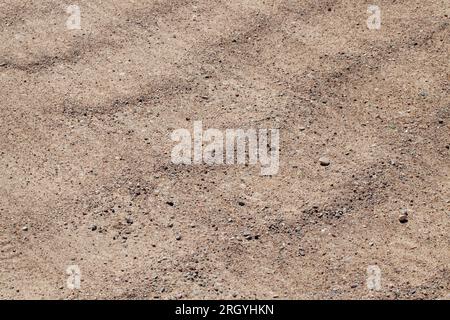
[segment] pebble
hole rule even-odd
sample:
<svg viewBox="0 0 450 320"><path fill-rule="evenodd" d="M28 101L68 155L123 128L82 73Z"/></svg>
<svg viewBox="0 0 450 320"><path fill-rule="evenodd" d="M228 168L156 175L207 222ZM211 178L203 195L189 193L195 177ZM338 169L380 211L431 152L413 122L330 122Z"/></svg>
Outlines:
<svg viewBox="0 0 450 320"><path fill-rule="evenodd" d="M28 231L28 227L27 226L23 226L25 227L22 227L22 231Z"/></svg>
<svg viewBox="0 0 450 320"><path fill-rule="evenodd" d="M428 96L428 92L427 92L424 90L419 93L421 95L419 96L426 97Z"/></svg>
<svg viewBox="0 0 450 320"><path fill-rule="evenodd" d="M399 219L400 223L404 223L408 222L408 210L405 208L403 208L400 210L401 214L399 217Z"/></svg>
<svg viewBox="0 0 450 320"><path fill-rule="evenodd" d="M408 216L406 215L400 215L399 218L400 223L404 223L408 222Z"/></svg>
<svg viewBox="0 0 450 320"><path fill-rule="evenodd" d="M245 231L241 234L243 235L245 239L250 240L252 239L252 236L249 231Z"/></svg>
<svg viewBox="0 0 450 320"><path fill-rule="evenodd" d="M90 228L92 232L93 231L97 230L97 226L96 225L92 225Z"/></svg>
<svg viewBox="0 0 450 320"><path fill-rule="evenodd" d="M320 165L325 166L326 166L330 165L330 160L326 157L323 157L319 158Z"/></svg>
<svg viewBox="0 0 450 320"><path fill-rule="evenodd" d="M243 233L243 237L247 240L251 240L253 239L257 240L261 237L260 236L259 234L252 235L249 231L244 231Z"/></svg>
<svg viewBox="0 0 450 320"><path fill-rule="evenodd" d="M180 240L182 239L181 235L176 235L175 239L179 241Z"/></svg>

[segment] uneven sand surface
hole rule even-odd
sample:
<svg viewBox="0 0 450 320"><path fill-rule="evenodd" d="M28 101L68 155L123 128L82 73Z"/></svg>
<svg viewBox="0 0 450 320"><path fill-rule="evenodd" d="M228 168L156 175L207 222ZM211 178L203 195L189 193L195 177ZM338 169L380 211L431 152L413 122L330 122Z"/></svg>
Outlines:
<svg viewBox="0 0 450 320"><path fill-rule="evenodd" d="M236 298L325 299L445 299L450 294L450 1L384 0L377 1L327 0L141 0L75 1L81 10L81 30L67 30L67 1L33 0L0 0L0 299L232 299ZM194 121L201 120L205 128L280 128L280 167L277 175L261 176L259 165L176 165L171 162L172 131L182 128L192 130ZM380 30L370 30L366 23L370 3L380 6L382 22ZM367 267L375 265L381 270L381 290L367 289ZM68 289L66 269L75 264L81 271L80 289ZM408 209L408 221L400 224L401 209ZM330 166L319 165L320 157L328 157Z"/></svg>

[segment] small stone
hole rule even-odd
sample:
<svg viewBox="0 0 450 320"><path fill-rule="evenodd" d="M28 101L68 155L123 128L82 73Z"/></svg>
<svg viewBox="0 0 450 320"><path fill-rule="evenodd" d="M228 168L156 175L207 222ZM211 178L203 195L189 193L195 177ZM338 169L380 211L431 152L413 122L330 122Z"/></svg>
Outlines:
<svg viewBox="0 0 450 320"><path fill-rule="evenodd" d="M90 227L91 231L96 231L97 230L97 226L95 225L93 225Z"/></svg>
<svg viewBox="0 0 450 320"><path fill-rule="evenodd" d="M244 231L243 233L243 237L247 240L251 240L253 238L250 232L248 231Z"/></svg>
<svg viewBox="0 0 450 320"><path fill-rule="evenodd" d="M403 214L399 216L399 219L400 223L404 223L408 222L408 216L405 214Z"/></svg>
<svg viewBox="0 0 450 320"><path fill-rule="evenodd" d="M25 227L22 227L22 231L28 231L28 227L27 226L23 226Z"/></svg>
<svg viewBox="0 0 450 320"><path fill-rule="evenodd" d="M182 293L178 293L177 295L176 293L176 297L175 295L176 299L178 299L178 300L183 298L183 294Z"/></svg>
<svg viewBox="0 0 450 320"><path fill-rule="evenodd" d="M401 215L399 216L399 220L401 223L405 223L408 222L408 209L404 208L402 208L401 210L400 208Z"/></svg>
<svg viewBox="0 0 450 320"><path fill-rule="evenodd" d="M132 222L134 222L132 218L128 217L126 219L126 223L130 225L134 223Z"/></svg>
<svg viewBox="0 0 450 320"><path fill-rule="evenodd" d="M181 235L176 235L175 239L178 241L182 239Z"/></svg>
<svg viewBox="0 0 450 320"><path fill-rule="evenodd" d="M321 157L320 159L319 157L319 162L321 166L326 166L330 165L330 160L326 157Z"/></svg>
<svg viewBox="0 0 450 320"><path fill-rule="evenodd" d="M421 95L419 96L426 97L428 96L428 92L427 92L424 90L422 90L419 94Z"/></svg>
<svg viewBox="0 0 450 320"><path fill-rule="evenodd" d="M302 131L306 130L306 127L305 126L301 126L300 125L299 130Z"/></svg>

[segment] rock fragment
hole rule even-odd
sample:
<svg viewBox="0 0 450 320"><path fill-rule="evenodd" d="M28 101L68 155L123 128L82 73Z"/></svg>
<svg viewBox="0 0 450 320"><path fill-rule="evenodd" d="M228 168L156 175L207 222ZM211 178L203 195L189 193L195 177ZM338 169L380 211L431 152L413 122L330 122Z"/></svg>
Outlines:
<svg viewBox="0 0 450 320"><path fill-rule="evenodd" d="M330 165L331 161L326 157L321 157L320 159L319 157L319 162L321 166L326 166Z"/></svg>
<svg viewBox="0 0 450 320"><path fill-rule="evenodd" d="M399 217L399 221L400 223L404 223L408 222L408 210L404 208L400 210L401 213Z"/></svg>

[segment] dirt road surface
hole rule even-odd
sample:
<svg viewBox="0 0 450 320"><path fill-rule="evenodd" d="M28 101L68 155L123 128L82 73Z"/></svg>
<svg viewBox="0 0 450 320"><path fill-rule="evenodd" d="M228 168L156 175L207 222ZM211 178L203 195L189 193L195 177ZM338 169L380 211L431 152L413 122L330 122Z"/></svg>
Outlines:
<svg viewBox="0 0 450 320"><path fill-rule="evenodd" d="M232 299L236 298L325 299L447 299L450 292L450 58L450 1L384 0L377 1L327 0L162 0L158 1L108 0L98 1L74 0L70 9L66 1L32 0L0 0L0 299ZM259 165L174 165L170 155L176 143L170 137L176 129L193 130L194 121L202 121L203 129L280 129L279 172L270 176L261 175ZM368 28L371 4L380 8L381 28Z"/></svg>

